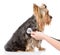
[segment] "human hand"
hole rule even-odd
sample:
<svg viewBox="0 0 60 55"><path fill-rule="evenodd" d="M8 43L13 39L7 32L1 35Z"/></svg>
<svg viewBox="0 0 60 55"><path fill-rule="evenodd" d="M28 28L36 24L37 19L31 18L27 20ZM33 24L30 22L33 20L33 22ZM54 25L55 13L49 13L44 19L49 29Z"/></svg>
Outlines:
<svg viewBox="0 0 60 55"><path fill-rule="evenodd" d="M44 39L44 34L42 32L36 31L35 32L31 32L31 37L35 38L36 40L40 40Z"/></svg>

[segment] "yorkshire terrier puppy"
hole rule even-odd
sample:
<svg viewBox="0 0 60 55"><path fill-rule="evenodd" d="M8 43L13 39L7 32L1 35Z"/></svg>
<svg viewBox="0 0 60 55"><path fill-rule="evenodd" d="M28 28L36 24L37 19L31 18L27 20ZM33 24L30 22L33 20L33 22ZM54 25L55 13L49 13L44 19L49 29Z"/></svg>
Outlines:
<svg viewBox="0 0 60 55"><path fill-rule="evenodd" d="M34 51L34 47L36 47L40 50L44 50L45 49L41 47L41 43L40 42L42 41L38 41L31 37L30 34L32 31L36 31L37 30L41 32L45 30L44 29L45 25L49 25L52 19L52 16L49 15L49 12L46 5L44 4L40 5L42 6L38 6L35 4L33 4L33 10L34 14L31 16L33 17L31 17L20 26L12 36L12 37L7 43L4 48L5 48L6 51L20 51L18 50L23 51Z"/></svg>

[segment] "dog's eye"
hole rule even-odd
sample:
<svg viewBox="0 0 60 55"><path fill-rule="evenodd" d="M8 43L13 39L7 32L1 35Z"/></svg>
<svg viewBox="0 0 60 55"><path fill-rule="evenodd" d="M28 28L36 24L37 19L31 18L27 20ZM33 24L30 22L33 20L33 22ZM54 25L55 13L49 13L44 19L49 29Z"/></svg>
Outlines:
<svg viewBox="0 0 60 55"><path fill-rule="evenodd" d="M49 11L47 11L46 14L49 14Z"/></svg>
<svg viewBox="0 0 60 55"><path fill-rule="evenodd" d="M41 19L43 17L41 14Z"/></svg>

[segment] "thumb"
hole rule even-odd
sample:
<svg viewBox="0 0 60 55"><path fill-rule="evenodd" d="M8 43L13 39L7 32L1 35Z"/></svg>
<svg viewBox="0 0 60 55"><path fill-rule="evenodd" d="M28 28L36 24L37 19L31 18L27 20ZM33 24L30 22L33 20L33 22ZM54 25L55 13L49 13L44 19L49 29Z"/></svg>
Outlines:
<svg viewBox="0 0 60 55"><path fill-rule="evenodd" d="M31 32L31 35L35 35L35 32Z"/></svg>
<svg viewBox="0 0 60 55"><path fill-rule="evenodd" d="M33 35L30 36L33 38L35 38L35 36Z"/></svg>

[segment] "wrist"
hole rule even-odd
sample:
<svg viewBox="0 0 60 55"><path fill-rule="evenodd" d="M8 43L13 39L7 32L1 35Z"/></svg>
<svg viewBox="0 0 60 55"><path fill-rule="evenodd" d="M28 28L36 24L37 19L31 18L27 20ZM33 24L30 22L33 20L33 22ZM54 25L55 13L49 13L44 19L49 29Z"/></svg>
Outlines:
<svg viewBox="0 0 60 55"><path fill-rule="evenodd" d="M48 40L49 38L49 36L48 35L44 35L43 38L44 40Z"/></svg>
<svg viewBox="0 0 60 55"><path fill-rule="evenodd" d="M43 39L44 41L47 37L47 35L43 34L42 40Z"/></svg>

